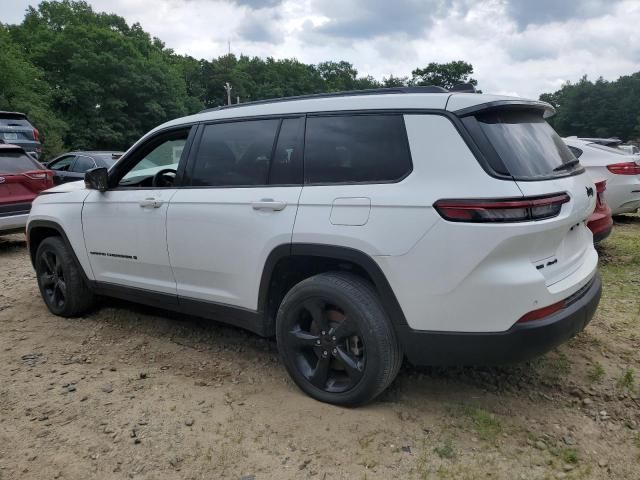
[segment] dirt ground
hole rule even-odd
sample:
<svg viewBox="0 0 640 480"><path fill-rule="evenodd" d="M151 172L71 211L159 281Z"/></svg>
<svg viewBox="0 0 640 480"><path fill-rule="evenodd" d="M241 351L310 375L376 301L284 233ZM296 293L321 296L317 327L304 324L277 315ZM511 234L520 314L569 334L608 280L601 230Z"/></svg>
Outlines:
<svg viewBox="0 0 640 480"><path fill-rule="evenodd" d="M640 478L640 400L637 374L640 362L640 217L628 216L617 222L614 234L601 247L601 266L605 291L596 317L583 334L537 361L502 369L415 369L405 365L392 387L370 406L349 410L319 403L303 395L288 378L278 359L275 343L237 329L113 300L104 300L101 307L84 318L64 319L51 315L41 301L22 236L0 236L0 479L73 479L104 478L166 479L267 479L484 478L501 479L594 478Z"/></svg>

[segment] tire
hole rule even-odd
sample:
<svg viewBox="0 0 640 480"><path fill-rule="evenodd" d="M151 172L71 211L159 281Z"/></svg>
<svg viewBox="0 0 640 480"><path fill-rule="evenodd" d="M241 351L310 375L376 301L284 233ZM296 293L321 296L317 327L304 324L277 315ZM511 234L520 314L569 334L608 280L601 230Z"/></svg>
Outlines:
<svg viewBox="0 0 640 480"><path fill-rule="evenodd" d="M64 317L72 317L80 315L88 310L94 305L95 299L84 279L81 271L68 247L60 237L48 237L41 242L36 252L35 265L38 285L43 299L48 308L53 314Z"/></svg>
<svg viewBox="0 0 640 480"><path fill-rule="evenodd" d="M295 285L285 296L278 311L276 321L276 335L279 352L286 369L296 384L308 395L322 402L345 406L356 406L369 402L386 389L397 375L403 356L393 327L373 287L358 275L342 272L330 272L313 276Z"/></svg>

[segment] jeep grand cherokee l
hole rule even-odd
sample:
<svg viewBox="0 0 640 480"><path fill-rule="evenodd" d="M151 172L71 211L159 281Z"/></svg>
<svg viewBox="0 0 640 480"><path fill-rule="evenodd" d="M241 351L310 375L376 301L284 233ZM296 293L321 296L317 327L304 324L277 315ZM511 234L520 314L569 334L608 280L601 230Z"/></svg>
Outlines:
<svg viewBox="0 0 640 480"><path fill-rule="evenodd" d="M88 172L84 181L58 186L36 200L28 224L29 247L42 297L52 313L63 316L79 315L91 307L95 295L114 296L227 322L266 336L275 336L285 367L300 388L315 399L336 404L355 405L370 401L393 381L404 357L416 365L493 364L526 359L543 353L581 331L592 318L600 297L601 284L597 271L597 256L586 221L596 205L596 190L588 175L544 118L553 108L542 102L471 93L454 93L435 87L366 91L257 102L213 109L163 124L141 138L109 171L101 167Z"/></svg>

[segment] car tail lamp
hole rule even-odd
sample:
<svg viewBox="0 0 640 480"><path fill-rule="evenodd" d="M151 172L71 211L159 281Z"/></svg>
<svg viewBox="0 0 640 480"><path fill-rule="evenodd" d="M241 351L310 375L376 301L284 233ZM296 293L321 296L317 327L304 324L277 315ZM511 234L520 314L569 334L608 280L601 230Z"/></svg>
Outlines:
<svg viewBox="0 0 640 480"><path fill-rule="evenodd" d="M35 141L39 141L39 132L35 127L33 130L33 137Z"/></svg>
<svg viewBox="0 0 640 480"><path fill-rule="evenodd" d="M595 182L595 184L597 195L597 201L598 205L603 205L604 201L603 194L606 189L606 181Z"/></svg>
<svg viewBox="0 0 640 480"><path fill-rule="evenodd" d="M569 202L571 197L566 193L555 193L557 194L516 199L483 199L439 200L433 206L445 220L456 222L485 223L499 223L532 221L553 218L560 213L562 205Z"/></svg>
<svg viewBox="0 0 640 480"><path fill-rule="evenodd" d="M611 173L618 175L640 175L640 165L634 162L623 162L625 163L620 163L608 165L607 168Z"/></svg>
<svg viewBox="0 0 640 480"><path fill-rule="evenodd" d="M519 324L542 319L551 315L563 309L566 305L564 300L553 304L530 312L522 316L516 323L520 323Z"/></svg>

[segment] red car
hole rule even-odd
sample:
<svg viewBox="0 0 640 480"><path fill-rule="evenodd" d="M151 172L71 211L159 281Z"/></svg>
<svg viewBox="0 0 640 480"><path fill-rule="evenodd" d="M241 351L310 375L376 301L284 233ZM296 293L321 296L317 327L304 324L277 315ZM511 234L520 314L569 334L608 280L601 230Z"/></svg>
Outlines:
<svg viewBox="0 0 640 480"><path fill-rule="evenodd" d="M20 147L7 144L0 144L0 235L24 230L33 199L42 191L54 186L52 172L46 169Z"/></svg>
<svg viewBox="0 0 640 480"><path fill-rule="evenodd" d="M588 219L587 227L589 227L593 234L594 243L599 243L609 236L613 226L612 211L605 201L603 194L606 188L606 179L595 183L597 193L595 210Z"/></svg>

